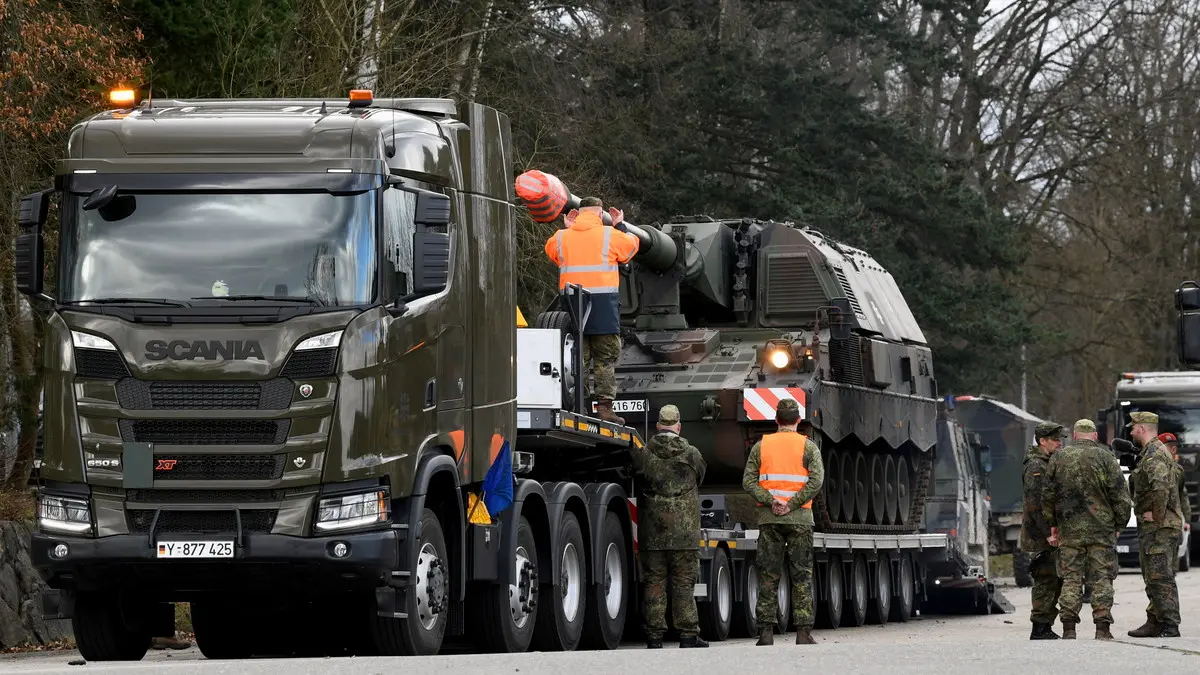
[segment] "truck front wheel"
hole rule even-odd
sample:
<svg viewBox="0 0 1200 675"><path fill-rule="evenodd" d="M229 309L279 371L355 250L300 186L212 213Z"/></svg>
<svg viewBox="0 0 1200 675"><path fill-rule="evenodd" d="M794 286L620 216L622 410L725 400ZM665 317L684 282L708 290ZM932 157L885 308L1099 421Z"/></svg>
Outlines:
<svg viewBox="0 0 1200 675"><path fill-rule="evenodd" d="M378 653L383 656L436 655L441 647L447 623L451 582L449 560L442 527L433 511L427 508L422 513L420 524L420 537L417 543L417 555L412 573L413 583L406 594L405 611L408 617L403 619L373 616L371 633Z"/></svg>
<svg viewBox="0 0 1200 675"><path fill-rule="evenodd" d="M119 597L89 593L81 593L77 596L72 621L73 633L81 656L87 661L140 661L149 649L151 638L150 633L135 622L132 626L127 624L122 613Z"/></svg>

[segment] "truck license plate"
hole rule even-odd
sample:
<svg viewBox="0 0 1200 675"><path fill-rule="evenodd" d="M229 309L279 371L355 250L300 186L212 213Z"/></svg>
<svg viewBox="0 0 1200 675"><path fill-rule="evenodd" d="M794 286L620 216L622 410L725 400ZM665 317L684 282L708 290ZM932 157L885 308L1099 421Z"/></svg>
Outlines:
<svg viewBox="0 0 1200 675"><path fill-rule="evenodd" d="M1118 553L1128 553L1129 551L1129 546L1127 545L1117 545L1116 549Z"/></svg>
<svg viewBox="0 0 1200 675"><path fill-rule="evenodd" d="M648 400L644 399L626 399L624 400L614 400L612 404L612 409L614 413L643 413L647 411ZM595 413L598 411L597 403L592 403L592 412Z"/></svg>
<svg viewBox="0 0 1200 675"><path fill-rule="evenodd" d="M193 542L158 542L157 557L161 559L166 558L176 559L181 558L232 558L234 554L233 541L197 541Z"/></svg>

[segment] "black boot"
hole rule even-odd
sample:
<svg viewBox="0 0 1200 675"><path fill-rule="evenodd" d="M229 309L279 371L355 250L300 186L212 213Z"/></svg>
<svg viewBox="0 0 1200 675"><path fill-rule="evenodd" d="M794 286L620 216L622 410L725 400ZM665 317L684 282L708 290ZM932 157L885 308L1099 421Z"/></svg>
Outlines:
<svg viewBox="0 0 1200 675"><path fill-rule="evenodd" d="M1055 640L1061 637L1053 631L1050 623L1034 623L1031 631L1030 640Z"/></svg>
<svg viewBox="0 0 1200 675"><path fill-rule="evenodd" d="M681 638L679 645L680 648L705 648L709 647L709 644L698 636L696 636Z"/></svg>
<svg viewBox="0 0 1200 675"><path fill-rule="evenodd" d="M1164 623L1161 630L1156 637L1165 638L1181 637L1178 626Z"/></svg>
<svg viewBox="0 0 1200 675"><path fill-rule="evenodd" d="M773 635L774 629L770 627L760 628L759 635L759 639L755 646L769 646L773 645Z"/></svg>
<svg viewBox="0 0 1200 675"><path fill-rule="evenodd" d="M661 638L647 638L646 644L648 649L659 649L663 648L663 644Z"/></svg>

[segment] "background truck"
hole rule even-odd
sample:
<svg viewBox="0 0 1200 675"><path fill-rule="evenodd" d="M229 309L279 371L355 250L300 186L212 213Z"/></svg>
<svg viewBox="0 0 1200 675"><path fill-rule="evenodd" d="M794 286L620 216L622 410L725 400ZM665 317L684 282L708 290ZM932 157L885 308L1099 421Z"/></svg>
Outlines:
<svg viewBox="0 0 1200 675"><path fill-rule="evenodd" d="M75 126L54 187L20 200L16 284L45 318L45 443L31 556L50 589L42 598L47 617L71 618L78 647L87 660L140 660L151 637L173 634L172 602L190 602L198 647L210 659L258 654L433 654L454 643L491 651L613 649L636 623L636 486L629 476L628 450L646 442L635 429L592 418L566 374L581 372L577 345L589 298L576 291L554 327L526 328L516 302L512 148L507 116L487 106L441 99L376 99L366 90L342 99L152 100L97 114ZM908 619L921 603L952 597L979 612L1001 607L979 558L979 533L966 527L947 533L818 534L816 584L827 624L837 626L846 600L851 623ZM701 600L711 640L752 622L755 530L719 515L718 500L705 495ZM54 195L61 210L56 298L43 293L43 227ZM742 255L762 259L765 242L750 234ZM932 416L910 434L935 435ZM961 500L967 482L946 478ZM956 468L963 449L949 445Z"/></svg>
<svg viewBox="0 0 1200 675"><path fill-rule="evenodd" d="M1191 523L1195 524L1200 518L1200 466L1197 461L1200 448L1200 373L1184 371L1122 373L1116 383L1112 406L1097 412L1098 429L1108 444L1118 438L1129 440L1129 414L1138 411L1153 412L1159 416L1159 433L1173 432L1178 440L1179 463L1184 469L1188 498L1192 511ZM1190 562L1200 556L1200 545L1194 539L1189 543ZM1132 466L1133 457L1121 459Z"/></svg>

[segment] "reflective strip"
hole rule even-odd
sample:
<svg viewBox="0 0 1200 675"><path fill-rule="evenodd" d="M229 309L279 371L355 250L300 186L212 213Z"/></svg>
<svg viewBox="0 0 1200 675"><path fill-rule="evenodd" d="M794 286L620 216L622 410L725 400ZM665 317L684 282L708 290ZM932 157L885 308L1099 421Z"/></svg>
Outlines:
<svg viewBox="0 0 1200 675"><path fill-rule="evenodd" d="M759 480L763 481L773 480L806 483L809 477L795 474L759 474Z"/></svg>
<svg viewBox="0 0 1200 675"><path fill-rule="evenodd" d="M775 489L767 490L771 495L779 497L786 497L790 498L796 495L798 491L790 490Z"/></svg>
<svg viewBox="0 0 1200 675"><path fill-rule="evenodd" d="M618 266L614 264L606 264L602 265L585 265L563 266L559 267L561 273L588 272L611 272L618 271Z"/></svg>

